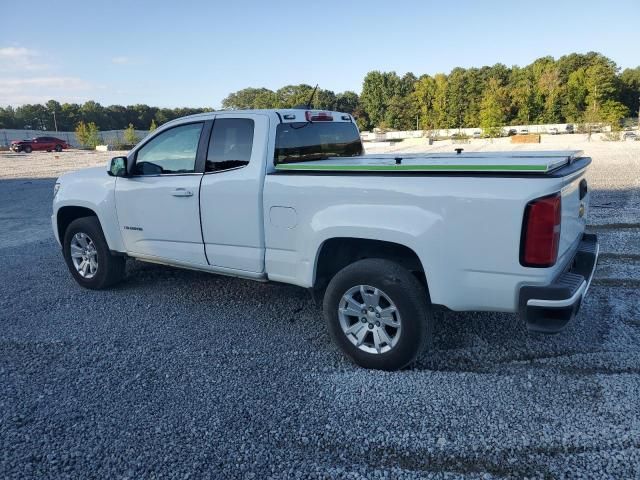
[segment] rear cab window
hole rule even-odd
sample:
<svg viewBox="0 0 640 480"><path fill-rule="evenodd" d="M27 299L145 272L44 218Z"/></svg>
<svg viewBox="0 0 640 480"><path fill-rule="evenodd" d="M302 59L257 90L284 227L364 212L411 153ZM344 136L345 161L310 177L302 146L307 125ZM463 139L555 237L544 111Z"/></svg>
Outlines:
<svg viewBox="0 0 640 480"><path fill-rule="evenodd" d="M362 142L355 124L351 122L335 122L326 121L322 122L302 122L282 123L277 126L276 133L275 164L313 161L322 160L333 157L348 157L359 156L363 154Z"/></svg>

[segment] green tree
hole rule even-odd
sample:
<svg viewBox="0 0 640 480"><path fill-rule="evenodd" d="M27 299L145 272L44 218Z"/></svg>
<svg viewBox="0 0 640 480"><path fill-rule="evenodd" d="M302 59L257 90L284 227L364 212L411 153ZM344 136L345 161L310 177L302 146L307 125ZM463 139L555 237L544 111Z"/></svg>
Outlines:
<svg viewBox="0 0 640 480"><path fill-rule="evenodd" d="M222 101L222 107L225 109L256 109L275 108L277 103L277 98L275 92L265 88L253 88L249 87L230 94Z"/></svg>
<svg viewBox="0 0 640 480"><path fill-rule="evenodd" d="M139 139L137 135L133 124L131 122L126 129L124 131L123 135L125 144L130 145L134 145L138 143Z"/></svg>
<svg viewBox="0 0 640 480"><path fill-rule="evenodd" d="M276 108L292 108L301 105L306 105L311 98L314 87L306 84L301 84L299 85L288 85L277 90L276 93L277 103Z"/></svg>
<svg viewBox="0 0 640 480"><path fill-rule="evenodd" d="M401 95L402 90L401 81L395 72L388 72L370 71L364 78L362 93L360 97L361 103L371 122L375 126L381 125L384 121L395 120L393 119L385 118L385 112L392 98L396 95Z"/></svg>
<svg viewBox="0 0 640 480"><path fill-rule="evenodd" d="M587 90L585 114L585 120L588 122L599 122L604 121L602 109L603 104L609 100L615 100L614 96L617 92L617 85L616 70L614 66L605 63L599 62L587 68L585 72L585 85Z"/></svg>
<svg viewBox="0 0 640 480"><path fill-rule="evenodd" d="M346 91L336 95L335 108L338 111L353 114L358 107L359 103L359 96L355 92L351 91Z"/></svg>
<svg viewBox="0 0 640 480"><path fill-rule="evenodd" d="M75 125L81 120L81 108L79 104L73 103L64 103L61 107L61 112L60 117L58 120L58 125L60 130L67 131L73 130Z"/></svg>
<svg viewBox="0 0 640 480"><path fill-rule="evenodd" d="M561 87L559 72L554 63L550 65L542 71L539 78L537 87L543 102L543 110L542 115L538 118L545 123L556 123L561 120L560 113L560 109L561 105L560 101Z"/></svg>
<svg viewBox="0 0 640 480"><path fill-rule="evenodd" d="M465 69L461 68L454 68L448 76L447 83L448 86L446 96L446 117L445 121L446 125L455 128L460 128L464 126L468 103L465 90L466 86Z"/></svg>
<svg viewBox="0 0 640 480"><path fill-rule="evenodd" d="M629 114L629 110L623 103L613 100L606 100L603 104L601 110L601 120L610 125L613 131L619 131L621 126L621 121Z"/></svg>
<svg viewBox="0 0 640 480"><path fill-rule="evenodd" d="M565 119L571 122L582 122L584 114L588 92L586 82L586 68L582 67L570 73L567 81L566 88L565 103L563 107L563 115Z"/></svg>
<svg viewBox="0 0 640 480"><path fill-rule="evenodd" d="M435 128L441 129L442 128L448 128L453 127L453 124L448 123L447 106L447 96L448 86L447 75L439 73L434 76L435 89L432 108Z"/></svg>
<svg viewBox="0 0 640 480"><path fill-rule="evenodd" d="M480 117L480 125L486 134L493 136L497 136L501 127L505 124L506 118L506 113L508 106L508 98L504 88L500 84L498 79L494 78L490 78L487 83L481 104Z"/></svg>
<svg viewBox="0 0 640 480"><path fill-rule="evenodd" d="M94 122L85 123L84 121L80 121L77 125L75 129L76 139L80 145L86 148L94 149L100 142L99 134L99 130L97 126Z"/></svg>
<svg viewBox="0 0 640 480"><path fill-rule="evenodd" d="M13 107L9 106L5 108L0 107L0 128L10 129L17 128L15 113Z"/></svg>
<svg viewBox="0 0 640 480"><path fill-rule="evenodd" d="M532 119L536 116L535 107L535 92L532 75L530 70L513 66L508 87L510 102L510 118L519 124L530 124Z"/></svg>
<svg viewBox="0 0 640 480"><path fill-rule="evenodd" d="M436 128L436 123L435 112L433 107L436 89L436 83L432 76L422 75L416 83L413 94L414 100L420 119L420 124L424 130L432 130Z"/></svg>
<svg viewBox="0 0 640 480"><path fill-rule="evenodd" d="M640 66L635 68L628 68L624 70L620 76L621 88L621 92L620 101L630 110L631 116L637 116L640 105Z"/></svg>
<svg viewBox="0 0 640 480"><path fill-rule="evenodd" d="M410 96L406 96L396 95L390 100L385 112L385 118L381 126L385 128L390 128L398 130L414 130L416 127L416 119L418 115L418 110L413 98Z"/></svg>

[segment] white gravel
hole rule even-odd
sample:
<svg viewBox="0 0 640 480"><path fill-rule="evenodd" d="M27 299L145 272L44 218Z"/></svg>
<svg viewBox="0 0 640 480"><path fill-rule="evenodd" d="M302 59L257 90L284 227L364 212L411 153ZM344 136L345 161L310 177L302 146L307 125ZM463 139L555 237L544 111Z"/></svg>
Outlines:
<svg viewBox="0 0 640 480"><path fill-rule="evenodd" d="M435 351L409 370L393 373L366 371L353 366L331 345L320 314L304 290L284 285L258 283L132 262L127 281L111 291L84 291L74 283L51 236L49 222L52 179L34 179L84 164L104 163L111 155L64 153L66 163L54 163L53 154L22 155L21 170L0 157L0 241L15 230L24 233L0 244L0 478L461 478L640 478L640 221L638 215L640 156L636 144L590 143L585 149L594 159L589 181L594 195L590 228L599 233L603 255L597 275L579 316L560 336L529 335L515 315L479 313L441 315L436 325ZM463 148L497 148L475 142ZM577 141L562 148L577 148Z"/></svg>

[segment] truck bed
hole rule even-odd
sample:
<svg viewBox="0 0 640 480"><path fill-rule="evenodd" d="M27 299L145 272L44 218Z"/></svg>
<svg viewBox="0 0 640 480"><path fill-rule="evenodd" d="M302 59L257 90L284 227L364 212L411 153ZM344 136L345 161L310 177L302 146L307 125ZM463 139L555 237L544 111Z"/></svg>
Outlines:
<svg viewBox="0 0 640 480"><path fill-rule="evenodd" d="M351 157L335 157L322 160L278 164L275 168L279 171L365 172L486 172L497 173L542 174L550 173L571 163L582 156L583 151L573 150L566 151L529 151L507 152L433 153L367 155Z"/></svg>

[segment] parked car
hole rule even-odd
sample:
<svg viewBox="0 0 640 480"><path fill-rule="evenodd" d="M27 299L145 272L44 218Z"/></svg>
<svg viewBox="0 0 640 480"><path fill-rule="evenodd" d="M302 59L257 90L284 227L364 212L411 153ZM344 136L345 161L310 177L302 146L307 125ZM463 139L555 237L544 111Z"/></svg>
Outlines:
<svg viewBox="0 0 640 480"><path fill-rule="evenodd" d="M482 132L479 130L475 130L472 135L474 139L478 139L482 137Z"/></svg>
<svg viewBox="0 0 640 480"><path fill-rule="evenodd" d="M551 127L548 131L549 134L553 135L557 135L559 132L558 128L554 127Z"/></svg>
<svg viewBox="0 0 640 480"><path fill-rule="evenodd" d="M126 155L113 158L107 168L90 168L60 176L54 187L52 228L72 277L82 287L102 290L124 279L126 258L261 281L275 281L307 288L322 307L330 336L343 352L363 367L391 370L401 368L414 361L431 338L435 310L518 312L529 330L551 333L561 330L576 314L593 276L598 253L597 236L585 233L589 196L585 175L591 159L578 152L461 152L383 156L365 155L355 121L348 113L285 109L211 112L170 121L152 133ZM251 327L251 312L233 327L236 335Z"/></svg>
<svg viewBox="0 0 640 480"><path fill-rule="evenodd" d="M565 133L569 134L573 134L575 130L575 128L573 124L567 124L565 128Z"/></svg>
<svg viewBox="0 0 640 480"><path fill-rule="evenodd" d="M33 151L53 151L60 152L64 149L72 148L67 142L61 139L54 137L48 137L44 136L42 137L38 137L28 140L16 140L11 142L10 149L15 152L21 152L30 153Z"/></svg>
<svg viewBox="0 0 640 480"><path fill-rule="evenodd" d="M622 139L625 140L636 140L638 139L638 135L636 132L632 131L625 131L622 135Z"/></svg>
<svg viewBox="0 0 640 480"><path fill-rule="evenodd" d="M512 136L517 135L517 130L513 128L512 128L508 130L507 135L508 136Z"/></svg>
<svg viewBox="0 0 640 480"><path fill-rule="evenodd" d="M520 130L520 134L523 135L527 135L529 134L529 130L526 128L524 128Z"/></svg>

